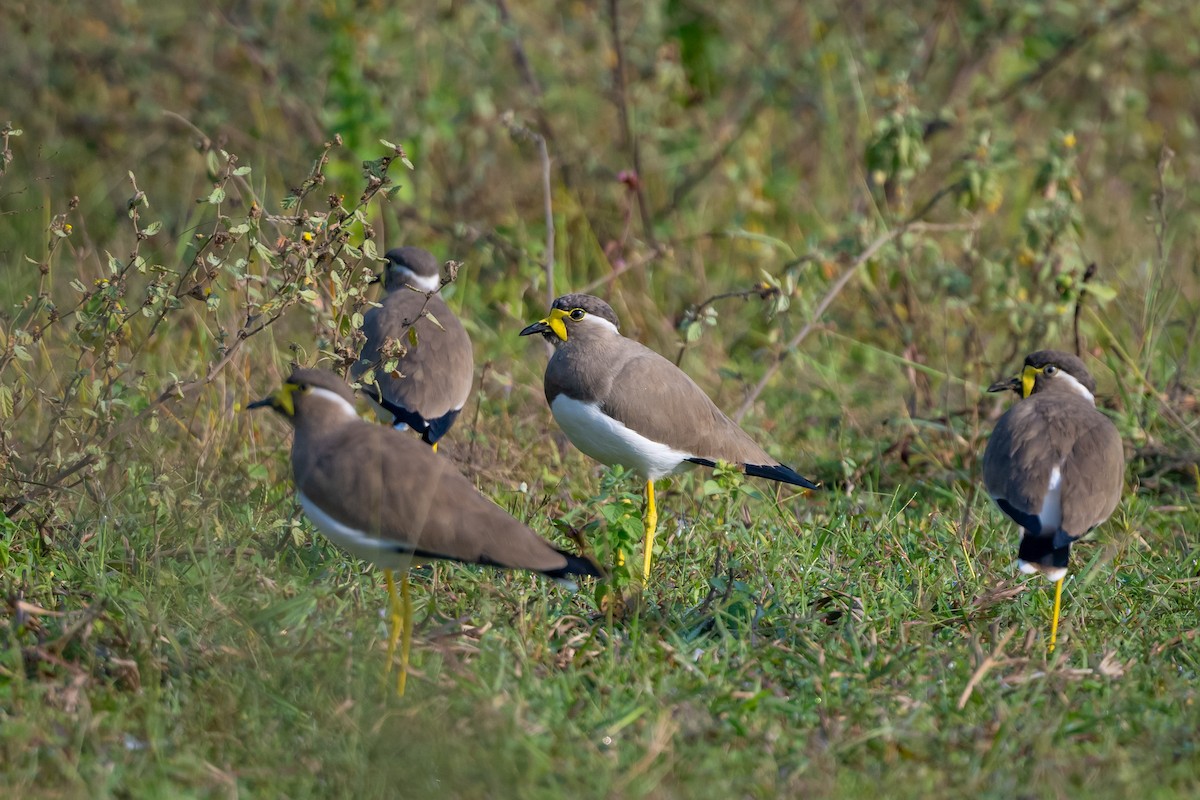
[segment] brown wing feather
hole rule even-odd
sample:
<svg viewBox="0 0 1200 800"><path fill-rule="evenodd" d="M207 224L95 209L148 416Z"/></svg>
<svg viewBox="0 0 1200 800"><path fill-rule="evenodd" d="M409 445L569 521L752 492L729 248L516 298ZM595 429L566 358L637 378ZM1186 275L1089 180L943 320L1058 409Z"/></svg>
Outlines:
<svg viewBox="0 0 1200 800"><path fill-rule="evenodd" d="M413 327L417 334L417 344L414 348L409 341L402 342L409 350L398 366L403 377L394 378L377 370L376 377L385 398L429 420L436 419L463 406L469 397L473 379L473 355L471 341L461 323L437 294L430 297L427 306L425 294L402 288L389 294L379 308L373 308L365 315L362 329L366 339L359 362L354 367L355 377L361 376L368 367L379 360L379 351L388 337L397 337L415 320ZM422 308L435 317L442 329L421 314Z"/></svg>
<svg viewBox="0 0 1200 800"><path fill-rule="evenodd" d="M685 373L656 352L632 340L621 340L626 350L613 377L610 391L602 402L602 409L611 416L646 437L697 457L740 464L777 465L778 461L772 458L735 423L720 410L700 387Z"/></svg>
<svg viewBox="0 0 1200 800"><path fill-rule="evenodd" d="M540 571L554 571L566 566L566 558L545 540L486 498L445 458L437 456L415 438L356 419L332 429L316 433L317 439L293 450L293 471L298 488L311 500L343 524L418 549L434 557ZM345 475L360 475L359 482L346 486Z"/></svg>
<svg viewBox="0 0 1200 800"><path fill-rule="evenodd" d="M989 495L998 500L1004 500L1020 512L1035 515L1040 511L1049 482L1050 474L1056 460L1048 449L1051 445L1046 437L1046 421L1036 412L1034 398L1016 403L998 420L985 450L983 462L984 482Z"/></svg>
<svg viewBox="0 0 1200 800"><path fill-rule="evenodd" d="M1124 482L1124 451L1120 435L1110 420L1098 411L1093 410L1087 418L1088 425L1080 432L1062 470L1063 483L1062 506L1063 517L1062 528L1073 538L1078 538L1109 518L1119 502Z"/></svg>

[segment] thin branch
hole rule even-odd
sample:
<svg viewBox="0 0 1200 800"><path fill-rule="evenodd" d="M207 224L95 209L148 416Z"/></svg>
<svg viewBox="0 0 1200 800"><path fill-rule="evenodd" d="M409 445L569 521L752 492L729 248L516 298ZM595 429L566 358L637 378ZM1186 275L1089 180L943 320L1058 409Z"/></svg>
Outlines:
<svg viewBox="0 0 1200 800"><path fill-rule="evenodd" d="M817 326L833 301L844 289L862 266L872 258L886 245L908 231L939 231L972 229L975 225L922 223L911 219L880 236L871 243L838 278L818 304L807 324L798 332L776 356L733 416L734 420L740 422L782 365L784 361Z"/></svg>
<svg viewBox="0 0 1200 800"><path fill-rule="evenodd" d="M545 138L547 144L555 142L556 138L552 127L543 107L543 90L533 70L518 30L509 10L506 0L494 0L501 22L508 30L513 60L520 78L532 97L532 109L537 121L538 132ZM565 186L570 190L573 186L572 175L567 161L560 161L560 168Z"/></svg>
<svg viewBox="0 0 1200 800"><path fill-rule="evenodd" d="M554 275L555 265L555 222L554 217L551 178L551 161L545 136L538 135L536 140L542 167L542 181L546 235L546 246L545 263L547 298L547 309L551 306L556 298Z"/></svg>
<svg viewBox="0 0 1200 800"><path fill-rule="evenodd" d="M1082 356L1083 351L1080 333L1080 318L1082 310L1083 302L1087 287L1087 282L1097 273L1097 264L1093 261L1087 267L1080 283L1079 291L1076 297L1073 319L1073 328L1075 355Z"/></svg>
<svg viewBox="0 0 1200 800"><path fill-rule="evenodd" d="M672 193L670 202L656 212L658 216L668 215L676 211L691 192L701 184L716 167L725 161L728 154L767 105L769 100L769 94L763 93L749 103L738 119L734 130L707 159L703 161L681 180Z"/></svg>
<svg viewBox="0 0 1200 800"><path fill-rule="evenodd" d="M608 0L609 21L613 47L616 58L613 66L614 102L618 109L625 148L629 153L633 169L637 180L633 182L633 188L636 194L645 238L652 246L656 243L652 213L645 195L643 184L643 174L638 140L633 133L629 112L625 76L626 66L619 21L619 0Z"/></svg>
<svg viewBox="0 0 1200 800"><path fill-rule="evenodd" d="M1065 41L1056 52L1044 59L1034 68L1010 83L985 100L984 105L988 106L1005 102L1025 88L1041 80L1064 62L1072 55L1104 30L1108 26L1139 10L1141 5L1141 0L1132 0L1124 5L1114 9L1104 21L1090 23Z"/></svg>
<svg viewBox="0 0 1200 800"><path fill-rule="evenodd" d="M1017 630L1011 627L1001 638L991 653L982 660L970 678L957 703L957 708L960 710L964 708L975 688L992 668L1005 660L1001 658L1004 648Z"/></svg>
<svg viewBox="0 0 1200 800"><path fill-rule="evenodd" d="M687 310L681 324L690 320L698 320L704 309L721 300L736 298L746 299L752 296L757 296L764 300L779 294L780 290L766 282L760 282L750 289L730 291L711 296L696 306ZM687 348L687 344L685 341L680 347L674 362L678 367Z"/></svg>

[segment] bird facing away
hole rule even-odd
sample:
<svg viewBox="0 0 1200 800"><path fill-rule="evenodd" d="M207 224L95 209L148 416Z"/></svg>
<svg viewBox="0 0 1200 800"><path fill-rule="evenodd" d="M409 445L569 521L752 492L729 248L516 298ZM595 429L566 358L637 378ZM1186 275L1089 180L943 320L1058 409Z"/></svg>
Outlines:
<svg viewBox="0 0 1200 800"><path fill-rule="evenodd" d="M579 450L606 465L623 465L646 478L644 581L649 579L657 517L653 482L690 464L713 466L720 460L741 466L746 474L813 489L818 486L768 455L734 422L724 414L688 375L655 351L621 335L617 317L608 303L587 294L571 294L556 298L548 316L522 330L520 335L541 334L556 346L544 376L545 396L557 423Z"/></svg>
<svg viewBox="0 0 1200 800"><path fill-rule="evenodd" d="M364 315L362 330L367 339L352 370L353 377L360 381L368 371L374 370L375 385L363 385L364 391L400 430L410 426L436 449L437 442L450 428L470 395L473 378L473 354L471 341L461 323L437 293L440 288L440 267L433 254L416 247L401 247L386 252L387 264L383 278L387 295L379 307L373 308ZM395 372L385 372L384 365L400 351ZM394 349L387 346L389 339L397 344Z"/></svg>
<svg viewBox="0 0 1200 800"><path fill-rule="evenodd" d="M1022 397L998 420L983 455L983 476L987 491L1003 512L1021 527L1022 536L1017 559L1021 572L1042 574L1056 584L1049 650L1053 652L1056 641L1062 589L1072 543L1109 518L1119 502L1123 487L1124 457L1122 441L1113 423L1095 407L1095 382L1080 358L1060 351L1044 350L1027 355L1021 375L991 385L989 392L1012 390Z"/></svg>
<svg viewBox="0 0 1200 800"><path fill-rule="evenodd" d="M316 369L297 369L278 391L248 407L269 407L282 415L295 429L290 462L300 504L314 525L340 548L385 570L391 609L388 662L390 669L398 638L403 635L398 693L404 693L412 628L407 572L412 561L441 560L533 571L570 586L574 575L599 575L599 569L587 559L558 549L481 494L453 465L410 436L369 423L358 416L350 387L333 373ZM392 571L400 570L402 601L397 599Z"/></svg>

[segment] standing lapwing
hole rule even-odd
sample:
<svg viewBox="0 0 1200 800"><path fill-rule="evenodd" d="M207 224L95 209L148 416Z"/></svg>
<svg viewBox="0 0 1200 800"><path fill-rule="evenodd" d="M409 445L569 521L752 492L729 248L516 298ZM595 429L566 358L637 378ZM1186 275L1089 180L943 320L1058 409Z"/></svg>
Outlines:
<svg viewBox="0 0 1200 800"><path fill-rule="evenodd" d="M298 368L278 391L248 407L269 407L282 414L295 429L290 463L302 508L317 528L342 549L383 569L389 592L391 613L388 652L389 671L398 640L403 636L398 692L404 694L412 629L407 570L413 561L442 560L534 571L567 585L575 575L599 576L599 569L587 559L558 549L478 492L466 477L411 436L369 423L358 416L350 387L329 371ZM400 571L401 594L398 600L392 571Z"/></svg>
<svg viewBox="0 0 1200 800"><path fill-rule="evenodd" d="M619 464L646 477L644 580L649 578L657 516L653 482L691 463L713 467L718 460L740 465L747 474L812 489L818 486L768 455L734 422L728 418L690 377L658 353L620 334L616 314L606 302L588 294L571 294L556 298L547 317L523 329L520 335L541 334L557 347L545 371L544 391L555 420L578 450L607 465Z"/></svg>
<svg viewBox="0 0 1200 800"><path fill-rule="evenodd" d="M1095 382L1080 358L1064 352L1044 350L1027 355L1021 375L992 385L988 392L1014 391L1022 397L999 419L983 454L983 474L987 491L1004 513L1021 527L1022 537L1018 553L1018 566L1023 573L1040 573L1056 584L1049 647L1051 653L1055 649L1063 583L1072 543L1109 518L1119 502L1123 487L1124 457L1122 441L1113 423L1095 407Z"/></svg>
<svg viewBox="0 0 1200 800"><path fill-rule="evenodd" d="M461 323L437 293L440 288L440 265L431 253L416 247L401 247L386 252L387 265L383 279L387 295L380 306L365 313L362 330L367 339L351 372L357 381L374 369L374 385L363 384L363 390L400 430L411 427L436 450L437 441L448 431L470 395L473 378L473 354L471 341ZM384 365L399 353L395 372L384 372Z"/></svg>

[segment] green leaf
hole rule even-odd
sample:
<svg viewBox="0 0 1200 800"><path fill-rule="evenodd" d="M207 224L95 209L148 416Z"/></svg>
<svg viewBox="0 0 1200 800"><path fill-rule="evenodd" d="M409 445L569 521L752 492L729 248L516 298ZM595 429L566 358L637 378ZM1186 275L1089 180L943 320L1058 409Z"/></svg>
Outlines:
<svg viewBox="0 0 1200 800"><path fill-rule="evenodd" d="M417 331L415 327L410 327L408 333L408 338L411 345L415 349L418 345L418 335Z"/></svg>
<svg viewBox="0 0 1200 800"><path fill-rule="evenodd" d="M147 237L156 235L162 228L162 221L154 221L147 226L142 232Z"/></svg>
<svg viewBox="0 0 1200 800"><path fill-rule="evenodd" d="M222 203L225 199L226 193L223 187L218 186L214 188L212 192L207 199L207 202L214 205Z"/></svg>

